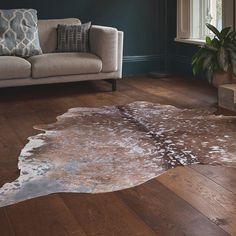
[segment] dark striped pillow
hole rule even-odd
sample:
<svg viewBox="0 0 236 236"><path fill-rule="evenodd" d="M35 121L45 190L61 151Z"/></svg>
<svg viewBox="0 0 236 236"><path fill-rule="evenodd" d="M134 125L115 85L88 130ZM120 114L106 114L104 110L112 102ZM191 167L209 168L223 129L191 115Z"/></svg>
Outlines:
<svg viewBox="0 0 236 236"><path fill-rule="evenodd" d="M57 52L88 52L89 50L89 30L91 26L91 22L87 22L89 23L78 25L58 25L58 43Z"/></svg>

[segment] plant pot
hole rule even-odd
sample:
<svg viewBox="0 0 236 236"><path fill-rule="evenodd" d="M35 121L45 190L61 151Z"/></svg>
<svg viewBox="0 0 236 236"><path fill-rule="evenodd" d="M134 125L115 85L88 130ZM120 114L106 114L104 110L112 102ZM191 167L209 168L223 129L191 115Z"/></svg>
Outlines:
<svg viewBox="0 0 236 236"><path fill-rule="evenodd" d="M236 76L233 75L232 78L232 83L236 83Z"/></svg>
<svg viewBox="0 0 236 236"><path fill-rule="evenodd" d="M212 84L213 86L217 88L222 85L227 84L233 83L233 77L231 72L215 72L213 77ZM235 80L236 82L236 77Z"/></svg>

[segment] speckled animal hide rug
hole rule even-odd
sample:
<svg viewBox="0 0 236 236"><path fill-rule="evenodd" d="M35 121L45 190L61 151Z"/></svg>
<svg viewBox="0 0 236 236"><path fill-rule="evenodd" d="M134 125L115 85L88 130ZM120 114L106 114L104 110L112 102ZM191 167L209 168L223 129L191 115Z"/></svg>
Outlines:
<svg viewBox="0 0 236 236"><path fill-rule="evenodd" d="M63 115L58 117L58 121L52 125L37 126L36 128L45 132L29 138L29 142L22 151L19 158L20 177L14 182L5 184L0 190L0 207L37 197L59 192L96 193L116 191L141 184L163 173L169 169L178 166L196 163L209 164L220 164L236 168L236 117L216 116L205 110L197 110L179 109L172 106L166 106L144 102L136 102L128 105L97 108L77 108L71 109Z"/></svg>

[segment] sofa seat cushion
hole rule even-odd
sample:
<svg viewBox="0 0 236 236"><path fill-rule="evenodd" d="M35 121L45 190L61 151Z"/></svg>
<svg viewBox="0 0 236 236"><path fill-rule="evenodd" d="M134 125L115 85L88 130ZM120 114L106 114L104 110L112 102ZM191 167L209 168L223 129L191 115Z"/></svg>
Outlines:
<svg viewBox="0 0 236 236"><path fill-rule="evenodd" d="M23 78L27 78L31 77L31 64L26 60L22 58L13 56L0 56L0 79L8 79Z"/></svg>
<svg viewBox="0 0 236 236"><path fill-rule="evenodd" d="M60 76L71 75L88 74L92 74L101 72L102 68L102 62L100 58L92 54L86 53L48 53L50 54L45 54L32 57L28 59L32 66L32 78L42 78Z"/></svg>

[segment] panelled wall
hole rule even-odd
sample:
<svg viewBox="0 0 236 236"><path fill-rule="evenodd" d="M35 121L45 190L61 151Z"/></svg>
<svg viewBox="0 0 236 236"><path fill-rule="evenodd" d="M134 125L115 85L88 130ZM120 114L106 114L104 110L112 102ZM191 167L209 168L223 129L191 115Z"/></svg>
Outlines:
<svg viewBox="0 0 236 236"><path fill-rule="evenodd" d="M124 53L124 74L133 74L146 73L150 71L155 71L160 69L163 60L163 42L165 39L165 35L163 35L163 19L164 17L163 4L165 0L9 0L7 1L1 1L0 8L4 9L15 8L34 8L38 10L38 15L40 19L75 17L80 18L82 22L92 21L93 24L98 24L112 26L124 31L125 32Z"/></svg>

